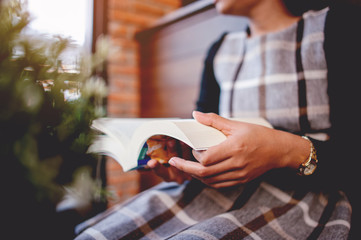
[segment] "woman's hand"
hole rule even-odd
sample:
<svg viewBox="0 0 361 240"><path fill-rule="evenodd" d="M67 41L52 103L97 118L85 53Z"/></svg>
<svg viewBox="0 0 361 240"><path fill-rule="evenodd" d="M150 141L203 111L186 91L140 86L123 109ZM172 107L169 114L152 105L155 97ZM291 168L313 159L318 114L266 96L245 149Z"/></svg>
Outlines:
<svg viewBox="0 0 361 240"><path fill-rule="evenodd" d="M182 183L186 180L190 180L191 176L176 168L167 164L168 160L175 156L180 157L187 159L191 159L192 155L190 147L183 143L173 138L159 135L160 136L154 136L147 141L149 148L147 154L152 159L148 161L147 166L153 170L155 174L159 176L165 181L169 182L174 181L178 183Z"/></svg>
<svg viewBox="0 0 361 240"><path fill-rule="evenodd" d="M288 167L296 169L309 156L310 146L308 141L296 135L258 125L225 119L215 114L206 114L198 112L194 112L193 116L200 123L216 128L224 133L228 137L225 141L218 145L201 152L193 151L194 156L199 162L190 161L177 157L172 158L169 163L180 170L187 173L209 185L216 188L226 187L248 182L258 177L271 169L278 168Z"/></svg>

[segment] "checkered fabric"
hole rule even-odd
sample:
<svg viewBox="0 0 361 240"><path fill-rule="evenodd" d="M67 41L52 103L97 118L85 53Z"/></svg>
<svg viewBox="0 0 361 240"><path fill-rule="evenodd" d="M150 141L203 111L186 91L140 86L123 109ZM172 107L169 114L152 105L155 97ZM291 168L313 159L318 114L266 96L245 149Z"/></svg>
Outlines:
<svg viewBox="0 0 361 240"><path fill-rule="evenodd" d="M329 115L329 101L327 91L327 69L323 46L324 36L323 31L327 9L316 12L307 12L299 22L282 31L256 37L247 38L247 32L239 32L227 34L216 56L214 63L215 75L221 89L220 104L220 114L224 116L243 117L263 117L269 120L273 126L295 132L316 132L330 128Z"/></svg>
<svg viewBox="0 0 361 240"><path fill-rule="evenodd" d="M347 239L350 226L350 218L351 208L345 196L338 191L331 194L316 194L305 191L285 191L265 182L254 182L250 184L219 190L209 188L195 180L182 185L174 183L163 183L137 196L124 204L118 205L78 226L77 232L85 229L75 240L95 239L99 240L126 239L265 239Z"/></svg>

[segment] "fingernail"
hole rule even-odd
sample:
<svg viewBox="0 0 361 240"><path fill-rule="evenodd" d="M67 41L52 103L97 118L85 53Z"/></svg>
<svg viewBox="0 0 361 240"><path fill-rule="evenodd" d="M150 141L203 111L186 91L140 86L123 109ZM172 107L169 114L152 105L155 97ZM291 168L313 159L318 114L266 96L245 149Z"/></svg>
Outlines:
<svg viewBox="0 0 361 240"><path fill-rule="evenodd" d="M192 113L193 118L195 118L195 115L199 114L199 111L194 110Z"/></svg>
<svg viewBox="0 0 361 240"><path fill-rule="evenodd" d="M174 158L171 158L168 162L170 165L175 166L176 164Z"/></svg>
<svg viewBox="0 0 361 240"><path fill-rule="evenodd" d="M151 161L150 159L147 163L147 166L150 168L154 168L156 166L155 161L151 159Z"/></svg>

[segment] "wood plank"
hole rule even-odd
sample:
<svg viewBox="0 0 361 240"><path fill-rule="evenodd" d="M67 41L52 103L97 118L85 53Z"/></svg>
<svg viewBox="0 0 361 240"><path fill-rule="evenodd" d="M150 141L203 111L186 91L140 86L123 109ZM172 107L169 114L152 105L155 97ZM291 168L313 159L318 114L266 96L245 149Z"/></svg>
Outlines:
<svg viewBox="0 0 361 240"><path fill-rule="evenodd" d="M195 107L198 96L203 62L207 51L210 46L223 32L243 29L247 23L244 18L219 15L212 4L208 1L204 1L203 5L197 4L186 11L182 9L173 13L176 17L168 16L161 20L159 24L150 29L144 31L137 34L137 38L140 47L141 87L141 117L190 117L192 111ZM188 11L193 8L194 12Z"/></svg>

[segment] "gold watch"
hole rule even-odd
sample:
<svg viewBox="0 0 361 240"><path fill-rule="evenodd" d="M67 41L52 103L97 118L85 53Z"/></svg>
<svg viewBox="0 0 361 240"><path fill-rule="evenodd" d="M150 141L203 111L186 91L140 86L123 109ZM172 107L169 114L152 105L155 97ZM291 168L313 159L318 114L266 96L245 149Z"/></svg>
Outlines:
<svg viewBox="0 0 361 240"><path fill-rule="evenodd" d="M297 172L299 176L300 175L303 176L312 175L316 169L317 167L318 161L316 151L312 142L308 137L304 136L301 137L305 139L310 142L310 154L307 160L301 164L300 165Z"/></svg>

